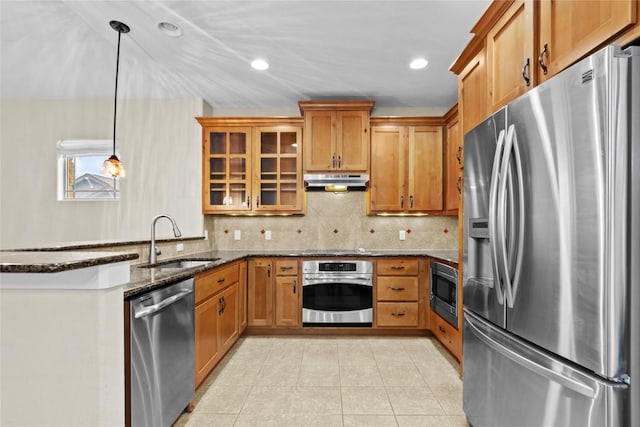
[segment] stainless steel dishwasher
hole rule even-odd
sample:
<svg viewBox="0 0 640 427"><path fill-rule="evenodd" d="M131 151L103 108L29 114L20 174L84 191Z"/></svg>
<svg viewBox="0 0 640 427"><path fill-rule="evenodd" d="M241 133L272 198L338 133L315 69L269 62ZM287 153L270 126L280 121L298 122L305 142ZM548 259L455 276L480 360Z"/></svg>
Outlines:
<svg viewBox="0 0 640 427"><path fill-rule="evenodd" d="M171 426L187 406L194 395L195 387L194 356L194 279L188 279L130 300L131 338L131 426Z"/></svg>

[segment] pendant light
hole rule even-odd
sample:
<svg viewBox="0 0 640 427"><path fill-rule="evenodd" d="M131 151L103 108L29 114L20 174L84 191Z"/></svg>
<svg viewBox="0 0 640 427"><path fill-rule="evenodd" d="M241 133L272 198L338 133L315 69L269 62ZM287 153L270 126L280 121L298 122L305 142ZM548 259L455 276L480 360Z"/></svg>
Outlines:
<svg viewBox="0 0 640 427"><path fill-rule="evenodd" d="M118 21L110 21L110 25L114 30L118 32L117 57L116 64L115 92L114 97L113 135L113 150L112 154L108 159L104 161L101 169L102 173L107 173L115 178L121 178L125 176L125 172L123 164L116 155L116 125L117 103L117 95L118 81L119 65L120 47L121 33L128 33L131 29L125 24Z"/></svg>

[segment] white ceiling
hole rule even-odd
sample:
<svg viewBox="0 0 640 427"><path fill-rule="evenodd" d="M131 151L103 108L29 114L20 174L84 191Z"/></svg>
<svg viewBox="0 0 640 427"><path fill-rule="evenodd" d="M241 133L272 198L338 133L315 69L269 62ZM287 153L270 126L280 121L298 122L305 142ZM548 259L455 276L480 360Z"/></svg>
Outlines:
<svg viewBox="0 0 640 427"><path fill-rule="evenodd" d="M113 98L115 74L117 34L108 24L110 20L119 20L131 26L131 32L122 36L118 98L149 98L203 97L214 109L289 107L304 99L374 99L377 107L449 109L457 100L457 79L448 69L470 39L469 31L489 4L489 0L353 1L241 1L60 1L0 0L1 98ZM171 39L157 29L160 21L169 21L183 28L184 36ZM408 63L417 55L429 59L428 68L421 70L409 70ZM248 64L256 57L266 59L271 67L266 71L255 71Z"/></svg>

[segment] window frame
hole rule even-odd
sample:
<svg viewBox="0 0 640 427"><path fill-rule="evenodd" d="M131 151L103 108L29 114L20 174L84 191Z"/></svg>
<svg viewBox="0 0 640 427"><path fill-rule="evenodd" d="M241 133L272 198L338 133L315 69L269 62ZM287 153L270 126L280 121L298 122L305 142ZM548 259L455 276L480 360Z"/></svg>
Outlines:
<svg viewBox="0 0 640 427"><path fill-rule="evenodd" d="M106 159L113 154L112 150L113 144L113 140L99 139L62 139L56 142L57 164L57 178L56 193L58 201L119 201L121 197L121 191L119 178L106 176L99 173L91 173L91 175L112 180L112 189L102 191L98 189L95 194L108 193L109 197L74 197L78 194L88 194L89 192L78 191L69 181L73 176L73 185L77 181L74 168L76 159L82 157L97 157ZM116 155L118 155L117 147L116 143Z"/></svg>

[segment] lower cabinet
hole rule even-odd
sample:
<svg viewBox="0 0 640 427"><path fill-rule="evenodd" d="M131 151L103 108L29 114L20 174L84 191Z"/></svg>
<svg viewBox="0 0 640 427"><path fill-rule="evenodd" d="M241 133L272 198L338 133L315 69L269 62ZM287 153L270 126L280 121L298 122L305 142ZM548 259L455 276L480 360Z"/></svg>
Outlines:
<svg viewBox="0 0 640 427"><path fill-rule="evenodd" d="M391 258L376 260L376 285L375 323L376 327L426 329L428 325L427 314L429 310L426 301L428 301L428 290L425 285L429 282L424 274L424 267L427 262L420 258Z"/></svg>
<svg viewBox="0 0 640 427"><path fill-rule="evenodd" d="M291 259L281 259L275 261L276 270L275 285L275 326L296 327L301 327L301 290L300 282L298 278L298 263L296 258Z"/></svg>
<svg viewBox="0 0 640 427"><path fill-rule="evenodd" d="M196 388L200 385L219 361L235 342L239 335L239 284L240 262L234 264L197 275L195 281L195 384Z"/></svg>
<svg viewBox="0 0 640 427"><path fill-rule="evenodd" d="M248 271L249 282L248 287L248 325L256 327L292 327L296 328L301 326L301 288L298 273L298 258L292 257L285 258L256 258L249 260Z"/></svg>
<svg viewBox="0 0 640 427"><path fill-rule="evenodd" d="M248 326L272 326L273 322L273 260L270 258L257 258L249 260L248 269L248 276L249 280L248 287Z"/></svg>
<svg viewBox="0 0 640 427"><path fill-rule="evenodd" d="M460 361L462 360L462 354L461 331L455 328L442 318L436 313L432 311L431 314L431 331L433 334L451 353L455 357Z"/></svg>

